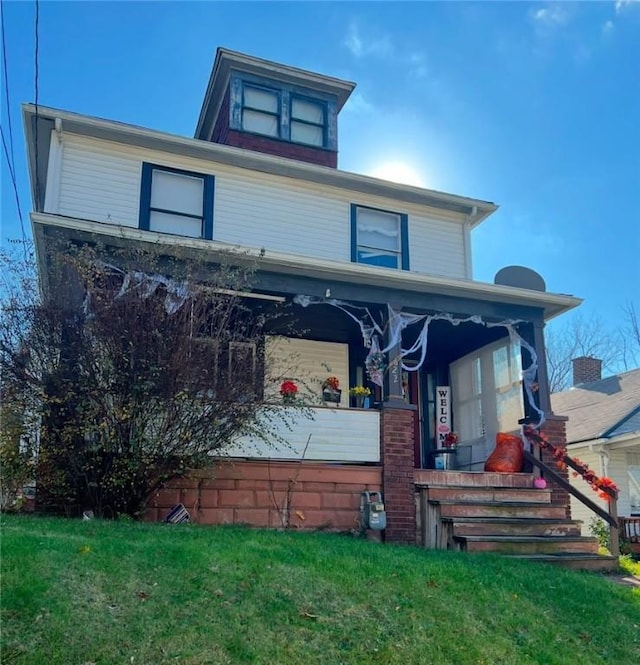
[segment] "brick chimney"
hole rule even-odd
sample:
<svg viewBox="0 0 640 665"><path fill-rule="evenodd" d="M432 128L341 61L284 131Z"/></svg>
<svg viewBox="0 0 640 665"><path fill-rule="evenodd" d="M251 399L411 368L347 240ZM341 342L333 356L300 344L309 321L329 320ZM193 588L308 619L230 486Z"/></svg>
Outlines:
<svg viewBox="0 0 640 665"><path fill-rule="evenodd" d="M602 366L602 360L592 357L582 356L572 360L573 370L573 385L575 386L581 384L589 383L597 381L602 378L601 370Z"/></svg>

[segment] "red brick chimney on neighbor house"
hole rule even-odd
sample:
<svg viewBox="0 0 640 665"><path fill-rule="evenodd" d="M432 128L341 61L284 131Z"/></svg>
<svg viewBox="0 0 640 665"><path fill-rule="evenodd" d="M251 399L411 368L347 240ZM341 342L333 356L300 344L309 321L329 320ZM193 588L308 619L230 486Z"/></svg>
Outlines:
<svg viewBox="0 0 640 665"><path fill-rule="evenodd" d="M576 386L580 384L590 383L600 380L602 377L601 371L602 365L602 360L592 357L582 356L572 360L573 368L573 385Z"/></svg>

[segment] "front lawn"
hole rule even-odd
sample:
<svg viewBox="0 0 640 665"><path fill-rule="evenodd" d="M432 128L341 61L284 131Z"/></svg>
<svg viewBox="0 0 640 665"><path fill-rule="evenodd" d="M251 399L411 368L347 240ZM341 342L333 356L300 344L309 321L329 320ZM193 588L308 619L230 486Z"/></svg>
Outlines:
<svg viewBox="0 0 640 665"><path fill-rule="evenodd" d="M232 527L209 527L52 519L26 516L3 516L2 521L2 663L32 665L131 665L248 663L270 665L293 663L330 665L343 663L488 665L640 663L640 591L614 584L601 576L490 556L421 551L416 548L385 546L338 535L264 531Z"/></svg>

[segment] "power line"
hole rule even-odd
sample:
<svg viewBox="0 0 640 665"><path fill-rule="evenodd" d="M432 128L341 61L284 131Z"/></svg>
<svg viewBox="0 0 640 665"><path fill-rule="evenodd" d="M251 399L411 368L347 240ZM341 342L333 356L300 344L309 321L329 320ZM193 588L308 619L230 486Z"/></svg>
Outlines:
<svg viewBox="0 0 640 665"><path fill-rule="evenodd" d="M5 86L5 96L7 108L9 142L12 168L15 174L15 164L13 140L11 114L11 109L8 78L8 70L6 48L5 26L4 13L4 0L0 0L0 19L2 43L2 50L3 66Z"/></svg>
<svg viewBox="0 0 640 665"><path fill-rule="evenodd" d="M7 140L4 129L0 123L0 133L2 141L4 155L6 159L15 197L17 211L22 235L23 245L26 259L26 236L24 222L21 209L16 177L13 137L11 115L11 101L9 89L8 74L8 62L6 48L5 21L4 12L4 1L0 0L0 25L2 41L2 49L3 69L5 85L5 95L7 110L9 144L9 148L7 145Z"/></svg>
<svg viewBox="0 0 640 665"><path fill-rule="evenodd" d="M39 6L39 0L35 0L35 34L34 77L35 99L34 133L35 155L35 189L36 207L40 206L40 192L39 169L38 138L38 122L39 118L38 113L39 81Z"/></svg>
<svg viewBox="0 0 640 665"><path fill-rule="evenodd" d="M3 149L7 163L16 201L17 210L20 223L23 241L26 241L26 237L23 218L21 210L17 185L14 168L12 166L10 159L5 136L5 132L0 124L0 133L2 140Z"/></svg>

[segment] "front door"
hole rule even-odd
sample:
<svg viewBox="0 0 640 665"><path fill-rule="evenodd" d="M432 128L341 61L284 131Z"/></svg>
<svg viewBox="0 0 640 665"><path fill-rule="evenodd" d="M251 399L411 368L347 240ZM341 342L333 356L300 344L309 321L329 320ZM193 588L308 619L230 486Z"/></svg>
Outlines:
<svg viewBox="0 0 640 665"><path fill-rule="evenodd" d="M477 350L452 363L450 368L453 414L453 428L458 435L458 448L456 458L456 467L462 470L483 471L485 461L495 446L496 433L518 430L518 421L524 414L521 372L521 356L519 344L512 344L508 337L497 342Z"/></svg>

